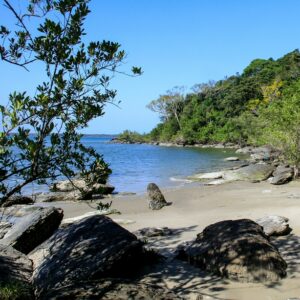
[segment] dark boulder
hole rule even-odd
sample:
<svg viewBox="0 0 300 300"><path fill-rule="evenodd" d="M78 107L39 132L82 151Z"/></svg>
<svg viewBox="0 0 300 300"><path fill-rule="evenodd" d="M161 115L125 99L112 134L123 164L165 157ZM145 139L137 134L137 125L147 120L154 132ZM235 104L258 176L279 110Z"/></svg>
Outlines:
<svg viewBox="0 0 300 300"><path fill-rule="evenodd" d="M50 237L53 233L59 226L63 217L63 210L52 207L45 208L32 206L34 207L23 207L17 208L11 207L11 209L7 211L8 215L4 215L7 220L13 220L13 225L10 230L6 233L1 241L2 244L9 245L21 252L27 254L40 244Z"/></svg>
<svg viewBox="0 0 300 300"><path fill-rule="evenodd" d="M202 233L198 234L196 240L188 244L180 250L178 257L187 260L192 264L215 274L235 280L251 282L277 281L286 275L287 264L280 255L276 247L272 245L260 226L251 220L244 219L238 220L229 220L216 223L205 228Z"/></svg>
<svg viewBox="0 0 300 300"><path fill-rule="evenodd" d="M128 282L116 279L105 279L103 280L77 282L73 284L54 289L48 291L46 297L43 299L54 300L70 300L68 299L77 300L93 300L97 299L116 300L140 300L144 299L167 300L177 300L182 299L170 291L165 288L160 287L156 285L151 285L142 283Z"/></svg>
<svg viewBox="0 0 300 300"><path fill-rule="evenodd" d="M80 281L111 277L121 277L125 276L139 266L139 259L144 256L143 244L131 233L114 222L110 218L103 216L97 215L92 217L86 218L65 228L61 228L44 243L34 250L29 256L34 262L34 268L33 281L36 291L37 298L45 298L47 291Z"/></svg>
<svg viewBox="0 0 300 300"><path fill-rule="evenodd" d="M26 300L33 299L33 295L30 283L30 279L32 275L32 261L25 255L20 252L9 246L0 244L0 284L2 288L12 289L10 291L15 293L11 298L6 298L7 294L2 296L2 289L0 289L0 299L13 299Z"/></svg>
<svg viewBox="0 0 300 300"><path fill-rule="evenodd" d="M148 198L149 208L153 210L158 210L165 206L169 205L169 204L165 199L163 195L158 186L154 183L149 183L147 187Z"/></svg>

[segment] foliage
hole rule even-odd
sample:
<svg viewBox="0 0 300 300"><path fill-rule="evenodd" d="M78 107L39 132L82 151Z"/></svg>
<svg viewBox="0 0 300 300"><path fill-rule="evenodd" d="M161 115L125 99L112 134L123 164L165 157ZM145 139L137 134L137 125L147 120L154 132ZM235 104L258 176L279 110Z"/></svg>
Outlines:
<svg viewBox="0 0 300 300"><path fill-rule="evenodd" d="M105 211L110 209L112 205L112 201L108 203L103 203L100 201L97 205L97 210L101 211Z"/></svg>
<svg viewBox="0 0 300 300"><path fill-rule="evenodd" d="M280 150L284 159L296 167L300 167L300 80L297 80L284 90L282 96L265 108L261 109L259 117L256 119L257 129L255 139L259 144L269 144Z"/></svg>
<svg viewBox="0 0 300 300"><path fill-rule="evenodd" d="M22 67L28 70L33 63L45 69L46 80L38 85L35 92L31 95L26 92L14 92L10 94L8 106L0 106L0 115L2 119L2 131L0 135L0 191L4 199L17 192L21 192L22 187L32 182L45 183L49 180L53 180L62 175L69 179L79 172L88 182L92 178L98 182L105 182L111 171L100 155L93 148L85 147L80 141L78 130L87 126L89 121L104 114L104 104L114 101L117 92L109 87L110 79L125 58L125 54L118 43L108 41L84 43L82 39L85 34L83 24L89 13L88 0L30 0L23 14L18 14L19 8L14 8L10 0L3 0L5 5L16 20L16 27L9 29L2 25L0 29L0 56L2 61ZM38 28L31 28L33 19L38 21ZM133 67L133 74L141 74L140 68ZM23 180L16 183L10 180L17 177ZM98 176L89 176L96 171Z"/></svg>
<svg viewBox="0 0 300 300"><path fill-rule="evenodd" d="M144 142L146 141L145 136L142 135L135 131L126 130L119 134L117 138L117 139L122 142L129 143L133 143Z"/></svg>
<svg viewBox="0 0 300 300"><path fill-rule="evenodd" d="M5 283L0 284L0 299L5 300L28 300L33 299L31 288L23 283L16 281L15 282Z"/></svg>
<svg viewBox="0 0 300 300"><path fill-rule="evenodd" d="M190 144L197 143L233 142L241 145L248 144L258 144L269 143L275 146L280 144L291 145L288 141L284 141L279 132L279 127L291 126L295 132L297 125L295 124L297 117L290 118L288 111L294 108L293 117L298 110L296 87L300 73L300 52L296 50L276 60L270 59L257 59L250 63L241 74L237 74L216 82L211 81L207 83L194 85L191 93L184 96L181 101L182 105L177 115L180 122L180 127L174 114L159 113L165 116L160 124L150 132L148 138L155 141L174 141L178 136L182 136L185 141ZM286 109L286 118L281 117L282 123L275 124L274 118L280 116L280 109ZM160 96L155 102L163 100ZM295 140L295 136L289 138ZM268 133L266 126L270 129ZM279 107L284 104L284 108Z"/></svg>
<svg viewBox="0 0 300 300"><path fill-rule="evenodd" d="M164 121L168 122L171 118L175 119L180 130L181 129L180 116L181 113L184 105L184 87L177 87L179 86L175 87L171 90L167 91L165 95L160 95L158 99L151 101L146 107L155 112L158 112L160 116L162 121Z"/></svg>

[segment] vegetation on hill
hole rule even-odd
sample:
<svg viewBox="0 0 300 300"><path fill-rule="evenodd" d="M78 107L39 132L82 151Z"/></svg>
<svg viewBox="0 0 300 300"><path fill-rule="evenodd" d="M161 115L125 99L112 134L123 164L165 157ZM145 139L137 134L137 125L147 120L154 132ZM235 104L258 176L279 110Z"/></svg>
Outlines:
<svg viewBox="0 0 300 300"><path fill-rule="evenodd" d="M150 103L149 108L159 113L162 121L145 137L148 141L167 142L171 141L189 144L200 143L217 143L230 142L242 145L249 144L257 145L268 144L282 150L287 160L298 165L300 161L300 68L300 53L298 49L278 59L255 59L244 70L242 74L237 74L216 82L195 85L191 93L183 94L180 88L173 89Z"/></svg>
<svg viewBox="0 0 300 300"><path fill-rule="evenodd" d="M139 133L135 131L125 130L121 134L120 133L116 139L118 142L131 144L133 143L146 142L148 141L145 136L146 135L139 134Z"/></svg>

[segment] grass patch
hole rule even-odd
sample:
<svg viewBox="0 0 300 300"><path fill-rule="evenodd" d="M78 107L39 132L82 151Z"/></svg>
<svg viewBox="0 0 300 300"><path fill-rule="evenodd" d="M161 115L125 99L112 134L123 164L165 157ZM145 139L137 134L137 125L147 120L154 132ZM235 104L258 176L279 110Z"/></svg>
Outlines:
<svg viewBox="0 0 300 300"><path fill-rule="evenodd" d="M17 281L16 282L2 283L0 283L0 299L3 300L30 300L34 299L33 296L31 288L29 284L25 284Z"/></svg>

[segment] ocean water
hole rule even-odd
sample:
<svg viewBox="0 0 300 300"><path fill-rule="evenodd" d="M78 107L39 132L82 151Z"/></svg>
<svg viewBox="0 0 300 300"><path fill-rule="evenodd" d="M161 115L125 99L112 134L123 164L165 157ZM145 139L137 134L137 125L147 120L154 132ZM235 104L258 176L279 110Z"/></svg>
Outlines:
<svg viewBox="0 0 300 300"><path fill-rule="evenodd" d="M113 144L109 142L113 136L86 135L82 137L82 141L85 145L94 147L96 151L103 155L105 161L109 163L112 173L109 179L109 183L116 187L115 192L131 192L139 194L145 192L148 183L153 182L164 188L170 188L183 186L192 183L187 177L194 174L204 172L211 172L236 165L238 162L230 162L224 161L224 157L237 156L234 149L216 149L208 148L204 149L195 147L169 147L141 144ZM48 186L44 186L32 184L23 189L24 194L33 194L37 192L48 191Z"/></svg>
<svg viewBox="0 0 300 300"><path fill-rule="evenodd" d="M115 186L117 192L131 192L140 193L145 192L148 183L153 182L162 187L168 188L185 185L190 182L187 177L196 173L215 171L224 168L234 166L237 162L227 162L223 159L230 156L237 156L234 149L204 149L193 147L167 147L143 144L112 144L108 143L111 137L88 136L84 136L82 142L87 145L93 146L99 153L103 154L105 161L109 163L113 173L110 177L110 183Z"/></svg>

